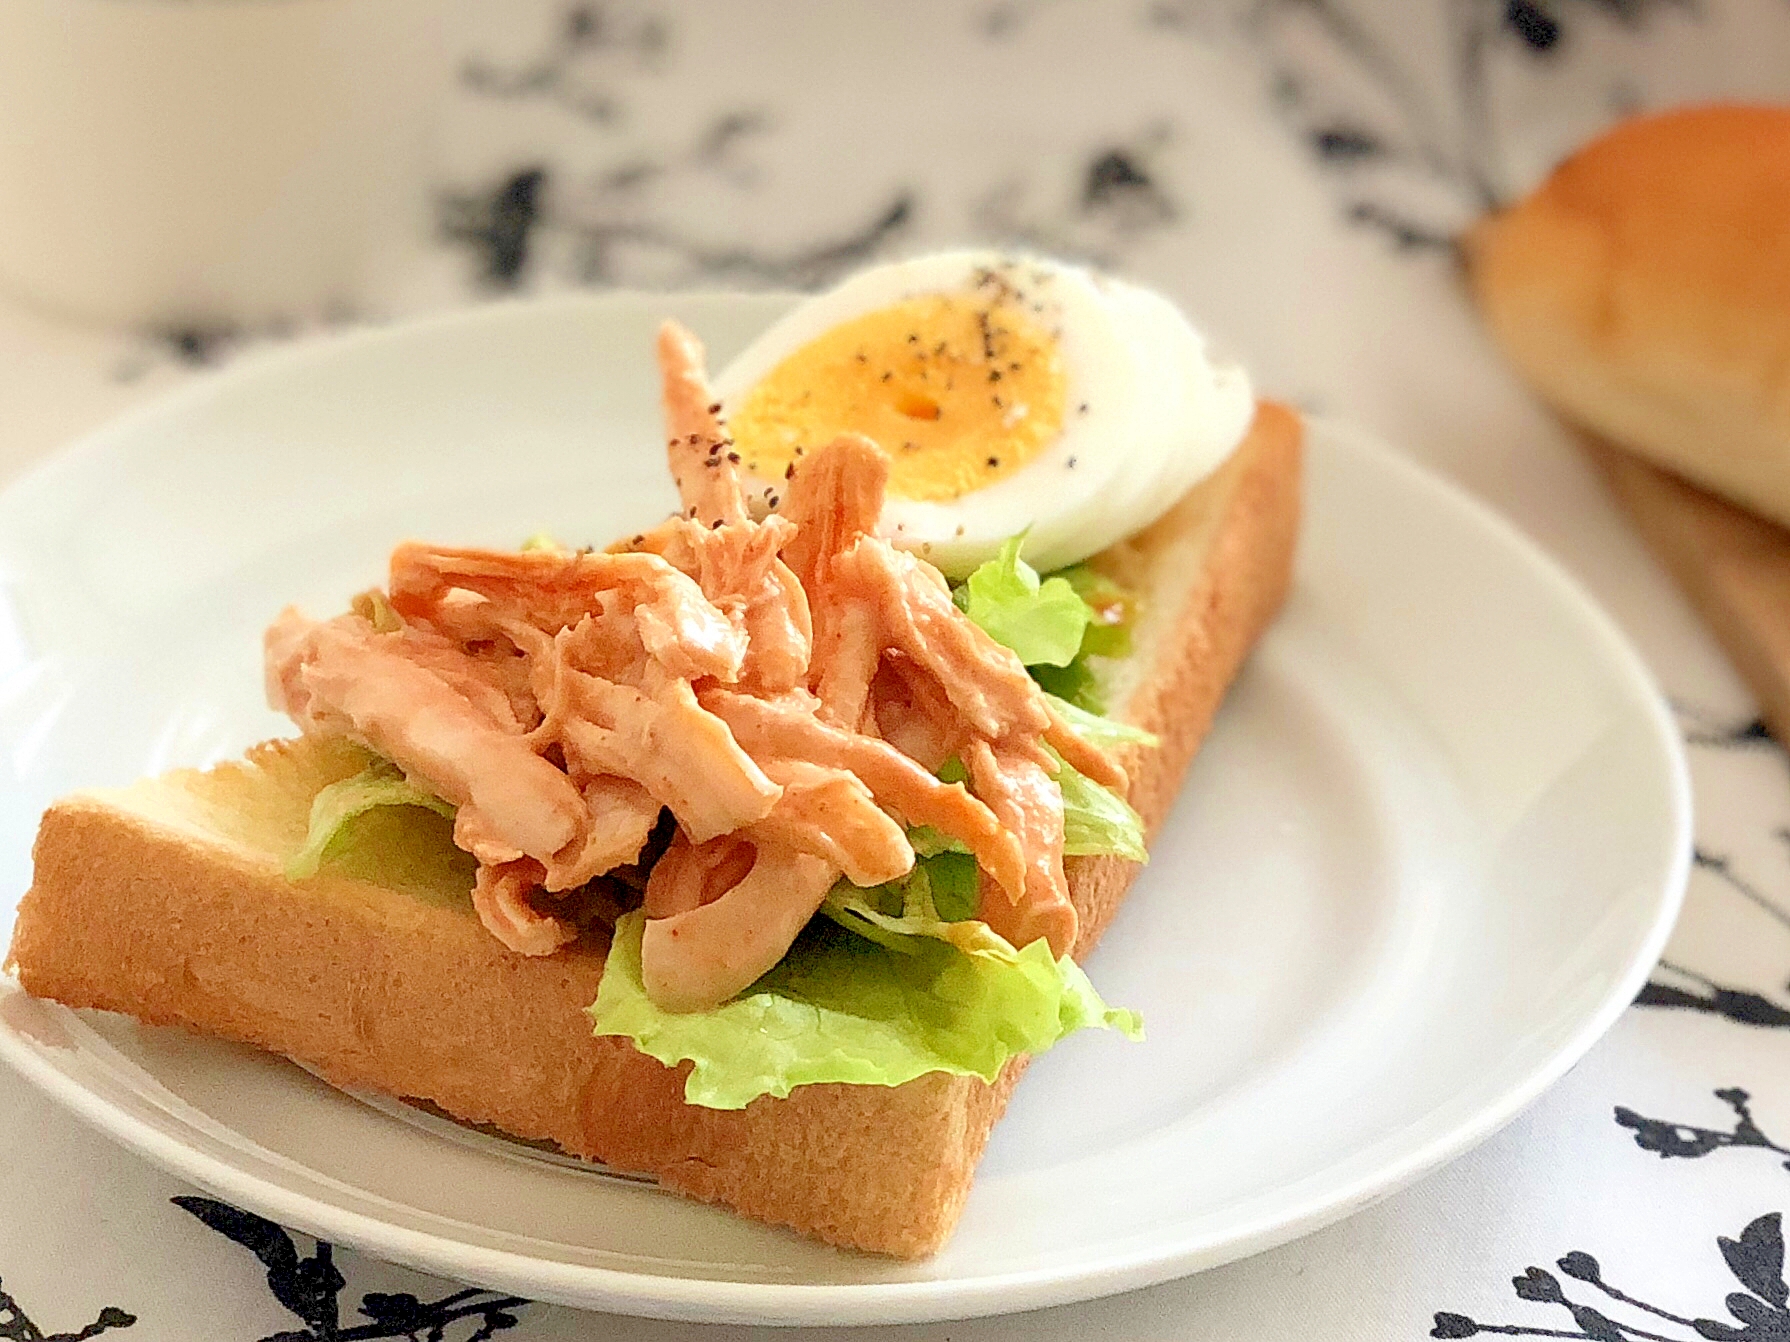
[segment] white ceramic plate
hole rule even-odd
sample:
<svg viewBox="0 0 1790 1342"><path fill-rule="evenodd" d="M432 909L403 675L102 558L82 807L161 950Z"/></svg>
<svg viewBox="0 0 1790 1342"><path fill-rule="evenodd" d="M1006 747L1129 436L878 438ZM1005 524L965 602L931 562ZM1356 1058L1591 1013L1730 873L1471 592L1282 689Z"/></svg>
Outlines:
<svg viewBox="0 0 1790 1342"><path fill-rule="evenodd" d="M38 1002L0 980L0 1053L77 1113L193 1183L285 1223L410 1264L544 1299L673 1318L800 1323L922 1320L1031 1308L1150 1284L1253 1252L1344 1216L1484 1139L1586 1051L1636 992L1674 917L1688 858L1688 791L1675 733L1645 672L1610 624L1548 559L1478 505L1354 434L1314 425L1299 580L1286 611L1235 687L1142 877L1088 970L1110 1000L1143 1010L1149 1041L1078 1035L1034 1065L993 1138L957 1238L933 1261L907 1265L835 1252L657 1191L364 1103L257 1052ZM260 704L259 629L287 601L326 611L381 574L388 546L406 535L507 545L536 530L596 543L665 514L674 501L660 456L650 331L670 311L708 338L718 365L786 304L780 297L612 297L498 308L305 348L238 368L94 436L0 496L0 744L10 779L0 800L0 936L8 935L38 813L59 792L227 756L285 726Z"/></svg>

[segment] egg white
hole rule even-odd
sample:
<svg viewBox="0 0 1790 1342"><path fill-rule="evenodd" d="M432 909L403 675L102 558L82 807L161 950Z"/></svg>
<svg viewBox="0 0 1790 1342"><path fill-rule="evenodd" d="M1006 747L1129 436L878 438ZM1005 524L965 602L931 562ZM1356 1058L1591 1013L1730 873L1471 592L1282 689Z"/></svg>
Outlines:
<svg viewBox="0 0 1790 1342"><path fill-rule="evenodd" d="M1073 564L1146 527L1227 458L1246 432L1255 404L1248 377L1239 366L1212 362L1202 337L1173 304L1156 293L1058 261L977 250L940 253L871 268L799 304L761 335L718 376L715 389L725 409L739 404L756 384L789 356L842 323L920 295L972 291L989 269L1007 275L1028 297L1046 303L1066 377L1063 429L1030 460L1001 479L948 501L931 502L888 496L882 530L896 544L922 555L953 577L965 575L1016 534L1025 532L1024 557L1043 572ZM775 482L748 480L750 494L762 497Z"/></svg>

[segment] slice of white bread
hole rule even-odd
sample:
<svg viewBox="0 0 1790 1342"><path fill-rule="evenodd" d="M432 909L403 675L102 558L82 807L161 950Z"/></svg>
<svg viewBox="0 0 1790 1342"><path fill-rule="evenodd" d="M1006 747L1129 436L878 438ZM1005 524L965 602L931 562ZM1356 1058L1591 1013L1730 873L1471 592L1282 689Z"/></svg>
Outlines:
<svg viewBox="0 0 1790 1342"><path fill-rule="evenodd" d="M1790 107L1713 105L1631 119L1569 157L1530 197L1477 223L1461 240L1473 294L1496 340L1529 383L1567 419L1758 512L1790 525L1790 201Z"/></svg>
<svg viewBox="0 0 1790 1342"><path fill-rule="evenodd" d="M45 815L35 847L35 880L19 908L9 961L27 991L78 1007L102 1008L256 1044L301 1060L341 1084L427 1100L457 1116L657 1177L663 1186L843 1245L912 1258L937 1250L956 1223L986 1139L1023 1066L1015 1061L996 1084L936 1073L896 1088L820 1084L724 1113L683 1103L683 1070L666 1068L618 1038L593 1038L584 1009L595 997L606 949L599 933L543 959L514 955L483 930L469 907L470 869L450 859L367 878L334 870L297 885L281 875L284 861L302 842L311 798L323 784L361 767L355 749L307 739L264 743L241 761L61 800ZM1162 745L1131 757L1131 799L1152 829L1160 822L1230 680L1280 604L1289 580L1300 502L1301 424L1292 412L1265 403L1236 455L1151 528L1095 559L1142 598L1132 657L1116 665L1111 691L1117 715L1157 733ZM1115 858L1070 858L1069 884L1081 921L1078 957L1099 939L1138 868Z"/></svg>

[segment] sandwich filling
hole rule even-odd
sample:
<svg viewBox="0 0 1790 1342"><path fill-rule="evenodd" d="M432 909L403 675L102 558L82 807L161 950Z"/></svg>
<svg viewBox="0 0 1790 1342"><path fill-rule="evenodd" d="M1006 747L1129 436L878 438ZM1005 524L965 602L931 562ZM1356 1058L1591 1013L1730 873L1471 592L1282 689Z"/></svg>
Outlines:
<svg viewBox="0 0 1790 1342"><path fill-rule="evenodd" d="M1135 1017L1106 1009L1069 958L1079 932L1064 873L1064 856L1103 852L1143 860L1142 834L1114 748L1146 742L1141 733L1094 715L1084 653L1120 653L1129 611L1124 595L1086 569L1040 580L1011 544L954 590L933 566L878 536L890 461L871 440L848 432L794 462L754 517L693 336L668 323L657 345L679 515L599 553L537 543L514 552L404 544L393 553L386 589L362 594L348 613L322 622L288 609L266 634L268 696L306 732L350 737L382 760L317 800L312 840L294 861L296 878L318 871L336 834L369 806L420 805L452 816L453 842L477 861L472 906L489 932L518 955L553 955L600 919L613 938L594 1020L667 1062L695 1060L688 1098L729 1107L818 1079L896 1083L935 1068L993 1076L1012 1053L1037 1051L1080 1024L1136 1029ZM917 992L958 1012L947 1027L912 1007ZM898 1047L849 1022L897 1020ZM826 1034L792 1062L789 1041L805 1030Z"/></svg>

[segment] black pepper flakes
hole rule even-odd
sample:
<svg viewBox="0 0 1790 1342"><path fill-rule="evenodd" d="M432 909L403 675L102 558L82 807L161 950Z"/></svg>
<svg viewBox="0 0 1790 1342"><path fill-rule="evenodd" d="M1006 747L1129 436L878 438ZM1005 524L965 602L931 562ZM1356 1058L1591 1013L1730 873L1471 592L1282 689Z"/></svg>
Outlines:
<svg viewBox="0 0 1790 1342"><path fill-rule="evenodd" d="M1066 464L1068 469L1074 469L1077 464L1077 458L1072 455L1067 460Z"/></svg>
<svg viewBox="0 0 1790 1342"><path fill-rule="evenodd" d="M718 415L721 411L723 407L721 402L718 401L710 404L707 408L707 412L712 415Z"/></svg>
<svg viewBox="0 0 1790 1342"><path fill-rule="evenodd" d="M736 451L731 451L727 453L727 458L730 463L737 464L741 461L741 455Z"/></svg>
<svg viewBox="0 0 1790 1342"><path fill-rule="evenodd" d="M1086 415L1089 411L1089 406L1087 402L1083 402L1079 404L1077 413L1081 415Z"/></svg>
<svg viewBox="0 0 1790 1342"><path fill-rule="evenodd" d="M1000 464L1000 460L998 456L990 455L987 459L987 466L992 469L998 468Z"/></svg>
<svg viewBox="0 0 1790 1342"><path fill-rule="evenodd" d="M787 480L792 479L795 473L795 466L793 461L786 466L783 478Z"/></svg>

